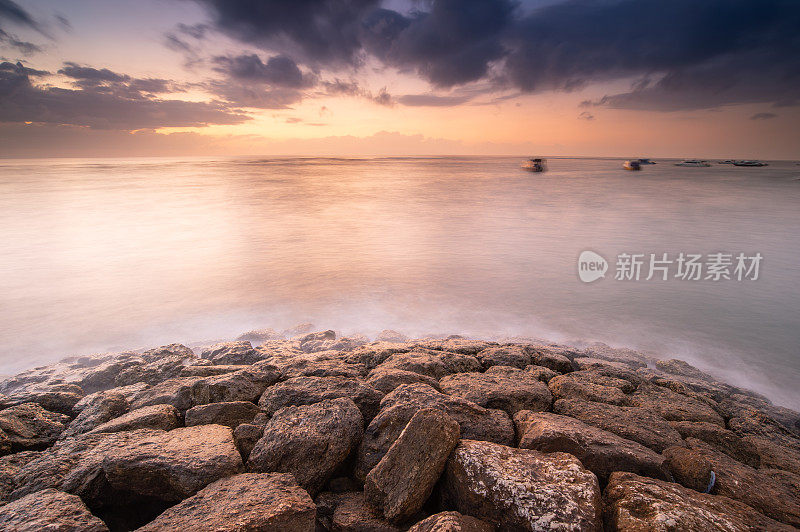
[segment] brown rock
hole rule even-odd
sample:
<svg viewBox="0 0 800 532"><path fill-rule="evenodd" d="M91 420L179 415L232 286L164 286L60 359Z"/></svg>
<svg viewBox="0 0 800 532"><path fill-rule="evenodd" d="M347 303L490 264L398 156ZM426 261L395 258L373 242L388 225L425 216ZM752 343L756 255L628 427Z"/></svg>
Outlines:
<svg viewBox="0 0 800 532"><path fill-rule="evenodd" d="M547 384L553 378L560 374L548 368L541 366L533 365L525 367L525 371L532 374L536 379ZM487 372L492 370L491 368Z"/></svg>
<svg viewBox="0 0 800 532"><path fill-rule="evenodd" d="M404 522L419 512L430 495L444 468L448 457L458 441L460 432L458 423L441 411L434 409L424 409L416 412L378 465L370 471L366 478L364 492L366 499L382 512L385 517L393 522Z"/></svg>
<svg viewBox="0 0 800 532"><path fill-rule="evenodd" d="M484 373L460 373L443 377L440 381L440 385L443 392L449 395L463 398L485 408L505 410L511 417L520 410L547 411L552 406L552 397L548 388L531 374L520 370L515 371L496 371Z"/></svg>
<svg viewBox="0 0 800 532"><path fill-rule="evenodd" d="M203 425L194 427L178 428L167 432L157 431L129 441L126 445L112 450L105 455L102 464L103 470L110 485L119 490L169 501L178 501L192 495L211 482L242 471L243 467L241 457L235 446L231 429L218 425Z"/></svg>
<svg viewBox="0 0 800 532"><path fill-rule="evenodd" d="M114 379L114 386L121 387L143 382L153 386L167 379L177 377L184 366L192 363L197 360L191 349L180 344L171 344L144 352L138 357L137 364L128 365L120 370Z"/></svg>
<svg viewBox="0 0 800 532"><path fill-rule="evenodd" d="M519 436L518 447L546 452L565 452L576 456L585 467L597 475L601 479L606 480L613 471L628 471L647 476L669 480L662 456L641 444L622 438L612 433L586 424L574 418L546 412L537 412L521 411L513 418Z"/></svg>
<svg viewBox="0 0 800 532"><path fill-rule="evenodd" d="M209 361L203 361L208 364L202 365L192 365L183 367L178 376L181 377L208 377L226 374L245 369L253 369L249 366L245 365L213 365L209 364Z"/></svg>
<svg viewBox="0 0 800 532"><path fill-rule="evenodd" d="M259 411L258 406L253 403L244 401L236 401L234 402L223 402L197 406L188 410L185 415L185 426L191 426L209 424L215 424L227 426L233 429L243 423L250 423Z"/></svg>
<svg viewBox="0 0 800 532"><path fill-rule="evenodd" d="M408 341L408 337L401 333L393 330L384 330L376 337L376 341L380 342L401 343Z"/></svg>
<svg viewBox="0 0 800 532"><path fill-rule="evenodd" d="M265 364L261 364L258 368L251 368L206 378L209 391L209 403L224 402L246 401L255 403L267 388L278 382L281 377L280 371L276 367Z"/></svg>
<svg viewBox="0 0 800 532"><path fill-rule="evenodd" d="M0 408L6 408L27 403L34 403L39 405L44 409L48 411L55 412L67 415L72 415L74 406L80 401L84 394L83 390L78 386L74 384L55 384L55 383L47 386L27 388L10 394L0 400Z"/></svg>
<svg viewBox="0 0 800 532"><path fill-rule="evenodd" d="M705 422L697 422L681 421L679 422L670 422L671 426L679 432L683 438L695 438L704 441L720 451L743 463L752 467L759 467L760 459L758 454L751 444L745 441L735 433L716 424Z"/></svg>
<svg viewBox="0 0 800 532"><path fill-rule="evenodd" d="M6 456L0 458L0 505L9 499L11 494L17 487L16 476L23 467L38 457L41 452L31 451L25 451Z"/></svg>
<svg viewBox="0 0 800 532"><path fill-rule="evenodd" d="M686 487L702 493L708 493L713 486L714 479L712 469L711 462L705 458L702 454L694 450L680 446L666 448L663 453L666 459L666 463L675 481Z"/></svg>
<svg viewBox="0 0 800 532"><path fill-rule="evenodd" d="M471 516L461 514L457 512L450 511L448 512L443 512L433 515L411 527L408 532L495 532L495 527L485 522Z"/></svg>
<svg viewBox="0 0 800 532"><path fill-rule="evenodd" d="M438 391L441 391L438 381L431 377L415 372L403 370L382 368L377 368L370 372L366 381L368 385L381 392L387 394L402 385L407 384L421 383L429 385Z"/></svg>
<svg viewBox="0 0 800 532"><path fill-rule="evenodd" d="M446 504L462 512L499 526L501 530L550 530L601 531L601 508L600 491L596 476L584 468L576 458L566 453L541 453L534 450L516 449L488 442L461 440L448 461L443 482L443 495Z"/></svg>
<svg viewBox="0 0 800 532"><path fill-rule="evenodd" d="M514 345L491 347L481 351L475 355L485 370L494 366L510 366L522 369L531 364L531 356L527 349L523 346Z"/></svg>
<svg viewBox="0 0 800 532"><path fill-rule="evenodd" d="M171 430L179 426L178 410L173 406L165 404L158 404L133 410L128 413L111 420L96 427L89 432L90 434L101 433L109 433L134 430L139 429L152 429Z"/></svg>
<svg viewBox="0 0 800 532"><path fill-rule="evenodd" d="M586 401L599 402L623 406L629 404L628 395L616 384L618 382L630 385L628 381L606 377L597 372L590 370L584 370L553 377L547 384L554 399L577 399Z"/></svg>
<svg viewBox="0 0 800 532"><path fill-rule="evenodd" d="M216 365L249 365L258 361L262 358L259 352L254 349L249 341L237 341L216 344L206 349L201 353L200 357L210 361Z"/></svg>
<svg viewBox="0 0 800 532"><path fill-rule="evenodd" d="M741 439L743 444L758 455L757 466L762 468L775 469L782 469L800 475L800 453L796 449L784 446L762 437L754 436L747 436Z"/></svg>
<svg viewBox="0 0 800 532"><path fill-rule="evenodd" d="M346 377L354 379L363 378L368 373L365 365L357 363L348 363L338 351L324 351L300 356L293 357L279 366L285 379L304 376L327 377Z"/></svg>
<svg viewBox="0 0 800 532"><path fill-rule="evenodd" d="M400 528L387 521L378 510L367 503L362 492L348 492L337 494L325 492L317 498L317 509L318 519L322 530L327 530L331 532L400 532Z"/></svg>
<svg viewBox="0 0 800 532"><path fill-rule="evenodd" d="M612 474L604 496L606 526L608 530L633 531L710 531L725 532L751 530L788 531L793 529L766 517L748 506L728 498L699 493L674 483L641 477L626 471Z"/></svg>
<svg viewBox="0 0 800 532"><path fill-rule="evenodd" d="M446 375L470 371L475 372L482 370L482 366L475 357L459 353L430 351L414 351L410 352L393 354L377 368L388 369L396 369L410 371L426 375L438 380Z"/></svg>
<svg viewBox="0 0 800 532"><path fill-rule="evenodd" d="M630 405L645 408L654 412L669 421L689 421L714 423L724 428L725 424L723 419L709 404L662 387L646 383L640 386L630 397Z"/></svg>
<svg viewBox="0 0 800 532"><path fill-rule="evenodd" d="M571 350L548 346L527 346L526 349L531 357L531 364L548 368L559 373L568 373L574 370L573 365L570 357L565 354L575 355Z"/></svg>
<svg viewBox="0 0 800 532"><path fill-rule="evenodd" d="M130 409L134 410L149 406L164 404L170 405L183 412L196 405L210 403L210 398L208 385L205 379L197 377L181 377L179 378L171 378L159 383L136 394L130 402Z"/></svg>
<svg viewBox="0 0 800 532"><path fill-rule="evenodd" d="M263 435L249 455L248 466L251 471L264 472L275 471L293 473L299 484L312 494L317 493L361 440L363 432L363 417L351 399L339 398L305 406L287 407L278 411L265 426Z"/></svg>
<svg viewBox="0 0 800 532"><path fill-rule="evenodd" d="M574 400L561 399L554 403L554 412L576 418L585 423L616 434L622 437L639 443L657 452L674 445L682 445L682 439L677 431L671 427L667 421L648 410L637 407L628 407Z"/></svg>
<svg viewBox="0 0 800 532"><path fill-rule="evenodd" d="M93 515L79 497L52 489L46 489L23 497L0 508L0 529L15 532L41 532L45 531L62 532L108 532L106 525L99 519Z"/></svg>
<svg viewBox="0 0 800 532"><path fill-rule="evenodd" d="M265 391L259 400L259 405L268 415L272 415L283 407L315 404L324 400L345 397L352 399L358 407L367 423L376 415L382 398L384 394L357 380L345 377L297 377L276 384Z"/></svg>
<svg viewBox="0 0 800 532"><path fill-rule="evenodd" d="M4 433L7 438L6 447L10 446L12 453L24 450L41 450L53 444L65 429L70 420L68 416L46 410L36 403L25 403L0 411L0 433Z"/></svg>
<svg viewBox="0 0 800 532"><path fill-rule="evenodd" d="M264 329L255 329L242 334L236 338L236 341L246 341L252 344L258 345L271 340L279 340L283 339L283 335L270 328L266 328Z"/></svg>
<svg viewBox="0 0 800 532"><path fill-rule="evenodd" d="M236 446L240 453L245 464L252 450L263 435L264 425L249 424L245 423L237 426L234 430L234 438Z"/></svg>
<svg viewBox="0 0 800 532"><path fill-rule="evenodd" d="M231 532L251 531L314 532L316 508L311 498L296 482L291 475L274 473L263 474L243 473L215 481L192 496L165 511L153 521L138 529L138 532L157 532L169 530Z"/></svg>
<svg viewBox="0 0 800 532"><path fill-rule="evenodd" d="M386 396L381 403L381 410L366 429L358 454L355 472L356 478L363 480L371 469L377 465L416 412L425 408L436 408L446 413L459 423L462 437L479 440L493 441L504 444L512 444L514 440L514 429L510 417L504 412L499 410L485 409L469 401L456 397L442 394L423 384L402 385Z"/></svg>
<svg viewBox="0 0 800 532"><path fill-rule="evenodd" d="M79 415L72 421L64 432L59 436L62 438L79 435L87 432L107 422L124 414L128 411L128 406L126 398L123 394L116 392L99 392L81 411Z"/></svg>

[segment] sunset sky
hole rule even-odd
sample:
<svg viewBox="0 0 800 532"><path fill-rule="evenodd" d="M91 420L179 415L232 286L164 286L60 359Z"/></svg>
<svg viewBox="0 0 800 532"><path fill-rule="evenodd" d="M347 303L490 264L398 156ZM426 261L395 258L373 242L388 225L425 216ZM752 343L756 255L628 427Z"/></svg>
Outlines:
<svg viewBox="0 0 800 532"><path fill-rule="evenodd" d="M266 154L313 155L539 154L544 155L800 159L800 3L796 0L350 0L15 0L0 0L0 153L1 157Z"/></svg>

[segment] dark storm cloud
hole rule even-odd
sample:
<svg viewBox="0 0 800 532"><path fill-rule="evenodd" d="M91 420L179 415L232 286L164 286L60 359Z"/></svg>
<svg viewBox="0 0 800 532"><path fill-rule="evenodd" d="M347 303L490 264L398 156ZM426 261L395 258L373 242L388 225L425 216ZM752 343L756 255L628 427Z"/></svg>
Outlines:
<svg viewBox="0 0 800 532"><path fill-rule="evenodd" d="M158 99L146 94L127 83L114 82L75 89L69 89L34 85L29 78L36 73L18 63L12 69L3 62L0 66L0 122L31 122L48 124L86 126L96 129L127 130L168 127L194 127L215 124L237 124L249 119L249 117L220 103L208 103ZM88 70L81 70L83 76L98 76ZM111 77L105 73L99 76Z"/></svg>
<svg viewBox="0 0 800 532"><path fill-rule="evenodd" d="M18 24L28 26L36 29L38 26L32 16L20 6L16 3L10 0L0 0L0 19L5 19Z"/></svg>
<svg viewBox="0 0 800 532"><path fill-rule="evenodd" d="M369 90L362 87L355 81L345 81L337 78L333 80L322 81L319 86L322 90L320 94L327 96L347 96L364 98L380 105L392 107L395 101L385 87L380 90L376 95Z"/></svg>
<svg viewBox="0 0 800 532"><path fill-rule="evenodd" d="M248 83L263 83L278 87L284 87L297 89L312 86L316 81L315 76L303 74L297 65L291 58L281 55L270 57L266 62L262 62L261 58L254 54L244 54L237 56L218 56L213 59L217 71L227 74L231 79Z"/></svg>
<svg viewBox="0 0 800 532"><path fill-rule="evenodd" d="M58 73L75 79L98 83L103 82L122 82L130 80L130 76L117 73L105 68L99 69L79 65L68 61Z"/></svg>
<svg viewBox="0 0 800 532"><path fill-rule="evenodd" d="M637 109L670 110L706 108L746 102L770 102L780 105L794 105L800 76L800 1L788 0L566 0L538 7L532 2L505 0L429 0L410 3L418 9L405 13L383 8L377 0L307 0L288 3L276 0L194 0L209 8L215 28L232 37L275 53L287 53L310 64L321 64L329 69L358 66L366 55L404 71L414 71L437 87L452 87L483 79L493 80L496 87L531 92L546 90L573 91L594 82L637 78L644 81L626 93L610 95L592 105Z"/></svg>
<svg viewBox="0 0 800 532"><path fill-rule="evenodd" d="M16 37L0 29L0 45L6 45L16 49L25 56L31 55L43 51L40 46L30 42L20 40Z"/></svg>

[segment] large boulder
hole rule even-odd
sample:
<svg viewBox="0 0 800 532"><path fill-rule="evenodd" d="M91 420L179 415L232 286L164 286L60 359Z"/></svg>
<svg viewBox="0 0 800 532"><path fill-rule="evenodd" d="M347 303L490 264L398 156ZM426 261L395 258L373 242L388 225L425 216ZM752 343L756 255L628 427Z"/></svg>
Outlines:
<svg viewBox="0 0 800 532"><path fill-rule="evenodd" d="M142 382L153 385L170 378L177 377L181 371L183 367L197 360L192 350L180 344L171 344L146 351L139 356L136 364L132 364L120 370L114 380L115 386L120 387Z"/></svg>
<svg viewBox="0 0 800 532"><path fill-rule="evenodd" d="M383 368L377 368L370 372L366 380L366 384L383 393L388 394L400 386L406 384L410 384L421 383L429 385L438 391L441 391L438 381L432 377L418 373L404 370Z"/></svg>
<svg viewBox="0 0 800 532"><path fill-rule="evenodd" d="M415 515L423 506L429 497L444 468L449 455L459 440L459 424L442 411L434 409L425 409L417 412L410 420L384 457L367 475L364 487L365 498L382 512L386 518L394 522L403 522Z"/></svg>
<svg viewBox="0 0 800 532"><path fill-rule="evenodd" d="M23 467L38 457L41 452L33 451L23 451L11 455L0 457L0 505L8 500L12 492L16 489L17 485L16 476Z"/></svg>
<svg viewBox="0 0 800 532"><path fill-rule="evenodd" d="M609 483L604 493L605 515L607 529L625 531L710 531L725 532L749 530L790 531L795 529L768 518L746 505L728 498L700 493L675 483L641 477L629 472L618 472L611 475Z"/></svg>
<svg viewBox="0 0 800 532"><path fill-rule="evenodd" d="M159 429L168 431L178 427L180 423L178 410L173 406L166 404L158 404L133 410L123 415L113 419L94 428L88 432L92 434L99 433L110 433L135 430L140 429Z"/></svg>
<svg viewBox="0 0 800 532"><path fill-rule="evenodd" d="M604 375L601 371L583 370L562 375L556 376L549 380L548 385L550 391L555 399L575 399L619 405L629 405L629 400L626 394L632 392L635 388L629 381Z"/></svg>
<svg viewBox="0 0 800 532"><path fill-rule="evenodd" d="M249 341L236 341L216 344L202 351L200 357L203 359L208 360L215 365L249 365L261 360L262 357L258 351L254 349Z"/></svg>
<svg viewBox="0 0 800 532"><path fill-rule="evenodd" d="M178 428L168 432L156 431L152 434L145 434L106 454L102 463L103 470L110 485L119 490L169 501L179 501L192 495L211 482L242 471L243 467L241 457L235 446L231 429L218 425L202 425L194 427Z"/></svg>
<svg viewBox="0 0 800 532"><path fill-rule="evenodd" d="M601 479L606 480L613 471L628 471L647 476L668 480L667 470L664 464L664 457L643 445L620 437L610 432L586 424L577 419L548 412L521 411L514 418L518 440L518 447L546 452L567 452L577 457L585 467L597 475Z"/></svg>
<svg viewBox="0 0 800 532"><path fill-rule="evenodd" d="M449 511L435 514L421 521L410 528L408 532L495 532L495 527L483 521L468 515L463 515L457 512Z"/></svg>
<svg viewBox="0 0 800 532"><path fill-rule="evenodd" d="M509 366L523 369L532 363L530 353L524 346L512 345L506 346L498 346L485 349L475 355L485 370L494 366Z"/></svg>
<svg viewBox="0 0 800 532"><path fill-rule="evenodd" d="M531 373L502 366L495 366L485 373L460 373L443 377L440 381L441 388L444 393L465 399L485 408L505 410L511 417L520 410L543 411L549 410L552 404L552 396L546 385L541 382Z"/></svg>
<svg viewBox="0 0 800 532"><path fill-rule="evenodd" d="M108 394L120 394L125 397L126 401L129 403L132 401L136 394L150 387L150 385L143 383L136 383L128 386L118 387L111 388L107 390L94 392L85 396L74 406L73 411L78 414L82 412L87 406L97 400L98 397Z"/></svg>
<svg viewBox="0 0 800 532"><path fill-rule="evenodd" d="M732 431L713 423L703 422L677 421L679 422L670 422L671 426L679 432L683 438L694 438L706 442L718 450L730 456L738 461L756 468L760 466L760 457L753 445Z"/></svg>
<svg viewBox="0 0 800 532"><path fill-rule="evenodd" d="M259 400L259 405L267 414L272 415L283 407L290 406L309 405L328 399L347 397L353 400L358 407L367 423L377 414L381 400L384 394L365 384L355 379L344 377L315 377L297 377L276 384L265 391Z"/></svg>
<svg viewBox="0 0 800 532"><path fill-rule="evenodd" d="M217 424L227 426L234 429L241 424L251 422L260 411L258 406L251 402L241 401L223 402L196 406L188 410L185 415L185 426L191 426L209 424Z"/></svg>
<svg viewBox="0 0 800 532"><path fill-rule="evenodd" d="M363 492L357 491L348 491L340 493L325 492L319 495L316 500L317 506L318 530L333 532L401 532L401 528L391 523L383 517L380 511L375 508L366 501Z"/></svg>
<svg viewBox="0 0 800 532"><path fill-rule="evenodd" d="M663 455L666 459L666 464L673 479L677 482L686 487L702 493L708 493L713 487L715 480L715 475L712 469L712 464L705 456L693 449L681 446L674 446L664 450Z"/></svg>
<svg viewBox="0 0 800 532"><path fill-rule="evenodd" d="M706 422L725 427L724 419L707 403L673 391L667 388L647 383L643 383L630 397L630 405L649 409L668 421L683 421Z"/></svg>
<svg viewBox="0 0 800 532"><path fill-rule="evenodd" d="M127 400L122 393L110 392L100 392L94 396L92 400L85 405L76 418L72 420L65 431L61 434L61 438L80 435L89 431L107 422L124 414L128 411L128 405Z"/></svg>
<svg viewBox="0 0 800 532"><path fill-rule="evenodd" d="M98 518L93 515L78 496L51 489L46 489L23 497L0 508L0 529L15 532L41 532L45 531L60 532L108 532L107 526Z"/></svg>
<svg viewBox="0 0 800 532"><path fill-rule="evenodd" d="M479 440L492 441L503 444L512 445L514 438L514 428L510 418L505 412L498 410L486 409L464 399L440 393L425 384L402 385L382 399L380 412L367 427L358 454L355 472L356 477L363 480L371 469L377 465L416 412L425 408L436 408L446 413L460 425L461 437Z"/></svg>
<svg viewBox="0 0 800 532"><path fill-rule="evenodd" d="M170 405L183 412L196 405L210 403L210 396L207 382L202 378L194 377L180 377L168 379L142 391L136 394L130 402L130 408L134 410L149 406L164 404Z"/></svg>
<svg viewBox="0 0 800 532"><path fill-rule="evenodd" d="M448 461L442 486L444 500L446 505L462 513L471 515L498 526L503 530L526 531L552 530L601 531L601 501L600 490L596 476L581 465L577 458L566 453L541 453L534 450L516 449L489 442L461 440Z"/></svg>
<svg viewBox="0 0 800 532"><path fill-rule="evenodd" d="M250 453L247 464L250 471L263 472L284 472L293 474L301 486L314 495L319 491L360 442L363 434L363 417L353 401L345 398L322 401L312 405L287 407L276 412L266 425L262 436Z"/></svg>
<svg viewBox="0 0 800 532"><path fill-rule="evenodd" d="M286 360L268 360L280 368L282 374L285 379L304 376L329 377L339 376L356 379L365 377L368 372L366 366L360 363L351 363L346 360L339 351L324 351L298 356L293 356Z"/></svg>
<svg viewBox="0 0 800 532"><path fill-rule="evenodd" d="M54 383L47 386L26 388L12 393L7 396L0 399L0 408L6 408L27 403L34 403L39 405L46 410L72 416L74 407L85 394L79 385L71 384Z"/></svg>
<svg viewBox="0 0 800 532"><path fill-rule="evenodd" d="M390 369L396 369L415 372L437 379L449 374L466 372L478 372L482 370L480 362L473 356L457 353L425 350L393 354L377 368Z"/></svg>
<svg viewBox="0 0 800 532"><path fill-rule="evenodd" d="M682 439L679 433L669 425L667 421L648 410L637 407L628 407L574 400L561 399L554 403L554 412L576 418L585 423L616 434L623 438L637 442L655 451L659 452L668 447L682 444Z"/></svg>
<svg viewBox="0 0 800 532"><path fill-rule="evenodd" d="M263 435L264 427L265 426L252 423L245 423L237 426L234 430L234 438L236 446L240 453L245 464L252 450Z"/></svg>
<svg viewBox="0 0 800 532"><path fill-rule="evenodd" d="M792 485L791 481L787 484L786 479L794 478L800 486L800 477L789 473L785 476L776 478L760 469L755 469L736 461L725 454L717 451L703 442L690 438L687 442L692 450L709 461L716 478L711 493L726 496L739 501L774 519L800 528L800 493Z"/></svg>
<svg viewBox="0 0 800 532"><path fill-rule="evenodd" d="M546 367L559 373L567 373L573 371L574 367L571 359L576 355L575 351L566 348L538 345L526 346L526 350L531 358L531 364Z"/></svg>
<svg viewBox="0 0 800 532"><path fill-rule="evenodd" d="M253 369L248 365L212 365L208 360L203 360L203 363L198 363L182 368L178 376L181 377L208 377L226 374L245 369Z"/></svg>
<svg viewBox="0 0 800 532"><path fill-rule="evenodd" d="M291 475L274 473L265 474L243 473L213 482L192 496L165 511L154 520L140 528L137 532L156 532L169 530L231 532L266 530L278 532L314 532L316 507L307 492L299 487Z"/></svg>
<svg viewBox="0 0 800 532"><path fill-rule="evenodd" d="M6 435L6 446L12 453L24 450L40 450L52 445L66 428L71 419L66 415L46 410L37 403L25 403L0 411L0 434Z"/></svg>

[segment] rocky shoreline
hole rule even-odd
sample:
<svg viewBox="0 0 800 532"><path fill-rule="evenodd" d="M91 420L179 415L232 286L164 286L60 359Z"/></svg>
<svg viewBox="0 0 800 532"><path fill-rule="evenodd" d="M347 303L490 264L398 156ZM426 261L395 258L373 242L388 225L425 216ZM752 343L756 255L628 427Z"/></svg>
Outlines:
<svg viewBox="0 0 800 532"><path fill-rule="evenodd" d="M178 343L146 351L72 357L0 381L0 529L20 531L352 531L377 532L598 530L796 530L800 525L800 415L748 390L721 382L684 362L655 359L640 352L598 344L567 346L524 337L497 342L451 337L411 339L387 330L375 340L300 327L285 332L253 331L236 340L193 350Z"/></svg>

